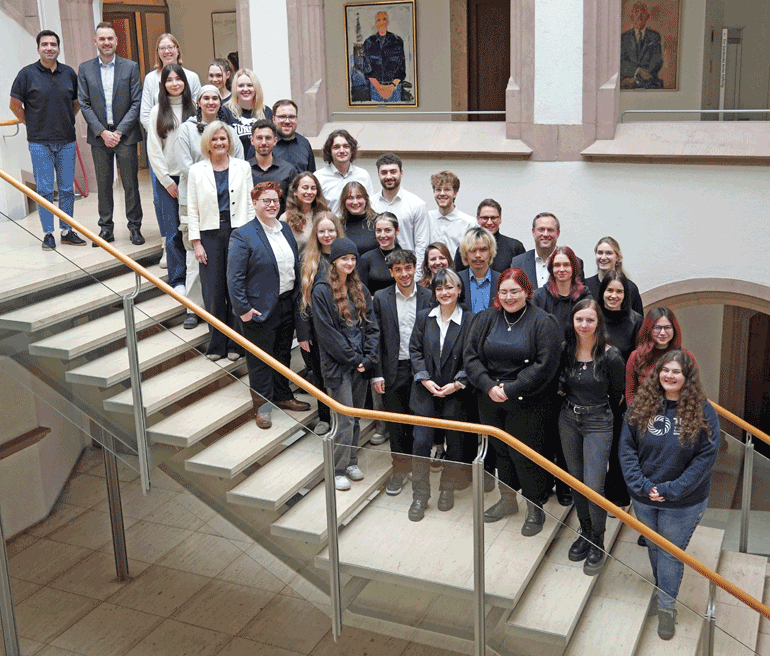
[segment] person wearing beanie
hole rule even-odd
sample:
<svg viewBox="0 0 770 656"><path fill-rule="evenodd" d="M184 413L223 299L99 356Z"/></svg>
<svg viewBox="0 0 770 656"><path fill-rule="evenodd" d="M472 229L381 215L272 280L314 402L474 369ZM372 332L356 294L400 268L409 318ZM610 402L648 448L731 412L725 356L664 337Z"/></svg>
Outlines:
<svg viewBox="0 0 770 656"><path fill-rule="evenodd" d="M366 397L367 381L378 361L379 345L379 329L374 315L371 295L359 279L356 269L358 250L353 241L342 236L332 243L330 254L331 265L326 276L320 276L314 285L311 296L315 331L320 351L323 382L332 398L347 406L363 408ZM348 490L351 486L350 480L359 481L365 477L358 465L357 450L360 430L358 418L338 415L338 434L335 446L335 486L337 490Z"/></svg>

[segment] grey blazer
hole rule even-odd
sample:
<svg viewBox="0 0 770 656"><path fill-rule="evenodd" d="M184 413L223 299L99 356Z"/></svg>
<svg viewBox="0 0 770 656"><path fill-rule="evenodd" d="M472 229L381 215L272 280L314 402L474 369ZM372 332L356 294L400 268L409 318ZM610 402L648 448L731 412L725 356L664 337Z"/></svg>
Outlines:
<svg viewBox="0 0 770 656"><path fill-rule="evenodd" d="M116 55L113 87L112 110L115 129L123 134L121 143L134 144L142 140L139 124L139 113L141 101L142 88L138 65L134 62ZM90 145L104 146L100 135L107 127L107 121L104 92L102 84L99 57L80 64L78 75L78 99L82 113L88 125L87 140Z"/></svg>

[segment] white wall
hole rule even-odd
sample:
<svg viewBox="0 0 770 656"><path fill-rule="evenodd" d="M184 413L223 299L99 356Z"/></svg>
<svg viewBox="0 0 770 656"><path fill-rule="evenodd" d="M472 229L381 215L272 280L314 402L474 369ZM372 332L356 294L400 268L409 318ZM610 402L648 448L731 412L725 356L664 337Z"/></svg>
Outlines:
<svg viewBox="0 0 770 656"><path fill-rule="evenodd" d="M724 305L703 305L694 307L683 308L676 310L676 316L682 329L683 341L683 346L692 352L696 357L700 371L701 379L708 398L718 401L719 397L720 369Z"/></svg>

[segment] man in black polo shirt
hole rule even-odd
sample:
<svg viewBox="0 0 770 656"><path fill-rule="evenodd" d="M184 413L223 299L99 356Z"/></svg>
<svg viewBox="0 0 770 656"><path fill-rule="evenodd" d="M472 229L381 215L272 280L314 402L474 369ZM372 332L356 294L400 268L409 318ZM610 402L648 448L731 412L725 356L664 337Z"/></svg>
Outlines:
<svg viewBox="0 0 770 656"><path fill-rule="evenodd" d="M295 165L300 172L306 171L315 172L316 164L311 145L307 139L296 131L298 123L298 107L291 99L283 99L276 102L273 106L273 120L278 130L278 139L273 152L281 158Z"/></svg>
<svg viewBox="0 0 770 656"><path fill-rule="evenodd" d="M72 68L57 61L60 51L60 37L53 31L43 30L36 37L39 61L25 67L18 73L11 90L10 109L27 128L27 136L37 191L49 202L53 200L54 190L54 172L59 193L59 209L72 217L74 210L74 179L76 148L75 135L75 115L79 109L77 97L77 74ZM44 233L42 250L52 250L57 247L53 236L54 220L51 212L39 206L39 213ZM65 222L60 220L61 244L83 246L87 243Z"/></svg>
<svg viewBox="0 0 770 656"><path fill-rule="evenodd" d="M287 160L281 159L272 153L277 140L277 130L275 124L269 119L261 119L253 123L251 142L254 148L255 154L248 161L252 168L252 176L254 185L264 181L273 181L280 184L283 192L281 199L281 214L285 207L285 201L288 188L295 175L299 172L296 167Z"/></svg>

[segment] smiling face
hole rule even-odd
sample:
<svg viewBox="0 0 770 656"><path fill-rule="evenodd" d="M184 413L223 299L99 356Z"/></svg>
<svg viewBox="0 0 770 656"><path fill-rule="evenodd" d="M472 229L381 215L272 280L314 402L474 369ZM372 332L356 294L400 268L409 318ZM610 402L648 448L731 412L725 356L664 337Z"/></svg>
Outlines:
<svg viewBox="0 0 770 656"><path fill-rule="evenodd" d="M329 219L322 219L317 225L316 235L322 251L329 254L332 243L338 236L335 224Z"/></svg>
<svg viewBox="0 0 770 656"><path fill-rule="evenodd" d="M498 299L503 309L508 312L515 312L522 309L526 303L526 293L513 278L508 278L501 283L498 292Z"/></svg>
<svg viewBox="0 0 770 656"><path fill-rule="evenodd" d="M199 105L201 108L203 121L208 123L215 119L221 105L221 100L218 93L211 91L206 91L200 96Z"/></svg>
<svg viewBox="0 0 770 656"><path fill-rule="evenodd" d="M537 219L532 232L536 245L541 251L550 252L556 245L560 232L557 228L556 219L550 216L544 216Z"/></svg>
<svg viewBox="0 0 770 656"><path fill-rule="evenodd" d="M257 154L262 157L268 157L271 153L277 139L273 132L270 128L261 128L254 131L251 138L251 142L254 147Z"/></svg>
<svg viewBox="0 0 770 656"><path fill-rule="evenodd" d="M210 155L213 157L222 157L228 154L230 143L229 135L225 129L220 129L212 135L210 150Z"/></svg>
<svg viewBox="0 0 770 656"><path fill-rule="evenodd" d="M430 271L435 275L440 269L448 267L449 263L443 253L439 249L433 248L428 250L428 266Z"/></svg>
<svg viewBox="0 0 770 656"><path fill-rule="evenodd" d="M399 289L403 293L410 291L414 283L416 268L414 264L410 263L405 263L401 264L395 264L389 269L392 277L394 278Z"/></svg>
<svg viewBox="0 0 770 656"><path fill-rule="evenodd" d="M334 261L334 265L341 276L345 278L352 273L356 266L356 256L352 254L344 255L338 258Z"/></svg>
<svg viewBox="0 0 770 656"><path fill-rule="evenodd" d="M573 316L573 327L577 335L581 338L590 338L595 337L596 330L598 323L597 311L593 308L586 308L577 312Z"/></svg>
<svg viewBox="0 0 770 656"><path fill-rule="evenodd" d="M94 41L101 57L106 61L109 61L115 55L117 44L117 37L115 32L113 29L106 27L97 28Z"/></svg>
<svg viewBox="0 0 770 656"><path fill-rule="evenodd" d="M674 328L672 323L667 317L663 316L655 322L651 330L654 347L660 349L666 349L674 336Z"/></svg>
<svg viewBox="0 0 770 656"><path fill-rule="evenodd" d="M242 74L236 81L236 97L239 104L242 108L247 109L252 107L255 97L255 89L254 84L250 77Z"/></svg>
<svg viewBox="0 0 770 656"><path fill-rule="evenodd" d="M263 192L259 198L253 201L257 217L264 223L272 225L280 210L280 202L278 194L275 190L269 189Z"/></svg>
<svg viewBox="0 0 770 656"><path fill-rule="evenodd" d="M605 289L603 297L604 306L606 309L615 311L620 310L624 299L625 293L623 286L618 280L610 281Z"/></svg>
<svg viewBox="0 0 770 656"><path fill-rule="evenodd" d="M560 253L553 260L553 276L557 283L570 283L573 273L572 265L566 254Z"/></svg>
<svg viewBox="0 0 770 656"><path fill-rule="evenodd" d="M375 224L375 236L380 246L384 250L391 250L395 245L396 238L398 231L389 219L379 219Z"/></svg>
<svg viewBox="0 0 770 656"><path fill-rule="evenodd" d="M333 163L339 166L346 165L351 161L352 149L346 138L344 136L338 135L333 140L331 148L331 154Z"/></svg>
<svg viewBox="0 0 770 656"><path fill-rule="evenodd" d="M685 381L685 377L680 363L675 360L671 360L663 365L660 371L659 379L665 395L668 400L678 400L680 393Z"/></svg>
<svg viewBox="0 0 770 656"><path fill-rule="evenodd" d="M179 51L178 47L170 38L163 38L158 45L158 54L163 66L165 66L170 63L178 63Z"/></svg>
<svg viewBox="0 0 770 656"><path fill-rule="evenodd" d="M402 171L397 164L382 164L378 170L378 174L383 190L394 190L400 187L402 176Z"/></svg>
<svg viewBox="0 0 770 656"><path fill-rule="evenodd" d="M597 246L595 253L598 268L602 273L615 269L618 262L618 255L609 243L603 242Z"/></svg>
<svg viewBox="0 0 770 656"><path fill-rule="evenodd" d="M56 61L60 53L60 48L58 43L56 37L47 35L40 38L40 44L37 49L39 55L42 61L49 64L49 65Z"/></svg>
<svg viewBox="0 0 770 656"><path fill-rule="evenodd" d="M496 234L498 232L501 222L501 214L495 207L489 206L484 206L479 211L477 217L477 221L479 225L489 230L492 234Z"/></svg>
<svg viewBox="0 0 770 656"><path fill-rule="evenodd" d="M447 280L442 286L436 288L435 292L437 300L440 306L452 309L456 306L459 297L460 291L459 287L455 286L451 281Z"/></svg>
<svg viewBox="0 0 770 656"><path fill-rule="evenodd" d="M175 71L171 71L166 79L165 86L166 91L169 96L176 97L181 96L185 87L184 82Z"/></svg>
<svg viewBox="0 0 770 656"><path fill-rule="evenodd" d="M304 212L308 212L312 209L312 205L318 195L317 186L312 177L306 176L299 181L295 195L301 205Z"/></svg>
<svg viewBox="0 0 770 656"><path fill-rule="evenodd" d="M347 211L356 216L364 213L366 205L366 199L360 189L355 188L352 189L350 194L344 202Z"/></svg>
<svg viewBox="0 0 770 656"><path fill-rule="evenodd" d="M443 184L433 188L433 192L434 198L439 209L448 213L454 206L455 200L457 193L453 188L451 184Z"/></svg>
<svg viewBox="0 0 770 656"><path fill-rule="evenodd" d="M229 75L229 71L226 75L222 68L217 65L211 65L208 70L207 79L208 79L208 83L216 87L220 92L225 94L227 93L226 84L226 80Z"/></svg>
<svg viewBox="0 0 770 656"><path fill-rule="evenodd" d="M291 104L286 104L278 107L273 118L279 133L285 139L291 139L294 135L297 128L298 120L297 110Z"/></svg>

